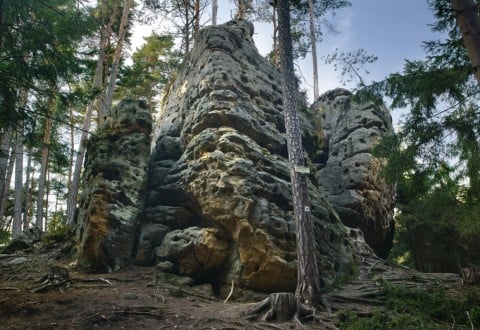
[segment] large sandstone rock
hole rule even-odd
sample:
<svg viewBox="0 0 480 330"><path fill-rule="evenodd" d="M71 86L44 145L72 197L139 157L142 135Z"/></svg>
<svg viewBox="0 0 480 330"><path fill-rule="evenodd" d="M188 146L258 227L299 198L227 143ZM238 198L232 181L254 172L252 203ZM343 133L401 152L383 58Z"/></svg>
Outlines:
<svg viewBox="0 0 480 330"><path fill-rule="evenodd" d="M363 231L366 241L373 249L377 255L385 258L392 246L394 226L393 216L394 200L394 187L385 183L380 176L382 161L372 156L373 148L380 138L393 132L391 116L388 110L382 105L378 105L372 102L357 102L349 91L342 89L337 89L324 94L312 105L311 110L316 118L317 127L323 132L323 146L316 161L321 163L322 168L319 173L319 183L328 200L332 203L344 224L350 227L359 228Z"/></svg>
<svg viewBox="0 0 480 330"><path fill-rule="evenodd" d="M178 273L187 274L197 281L207 280L213 283L225 283L229 287L232 280L242 287L265 292L293 290L296 284L296 254L291 192L282 106L280 73L259 55L252 41L253 25L245 21L233 21L220 26L206 28L200 31L194 47L163 101L160 115L155 125L151 158L149 168L145 215L142 221L137 250L137 262L150 265L159 260L170 260L175 266ZM317 255L323 281L331 283L336 276L350 275L354 262L354 251L346 230L333 209L321 195L317 186L311 183L310 191L317 246ZM198 258L198 249L202 250L202 261ZM310 180L317 182L314 171ZM211 275L205 280L206 273ZM305 135L307 140L311 133Z"/></svg>
<svg viewBox="0 0 480 330"><path fill-rule="evenodd" d="M97 271L106 272L114 271L130 261L138 227L138 217L143 208L145 182L150 149L150 136L152 128L152 123L150 111L143 102L125 100L112 110L112 114L91 138L88 143L85 162L84 189L81 199L78 218L79 226L79 263L83 266Z"/></svg>

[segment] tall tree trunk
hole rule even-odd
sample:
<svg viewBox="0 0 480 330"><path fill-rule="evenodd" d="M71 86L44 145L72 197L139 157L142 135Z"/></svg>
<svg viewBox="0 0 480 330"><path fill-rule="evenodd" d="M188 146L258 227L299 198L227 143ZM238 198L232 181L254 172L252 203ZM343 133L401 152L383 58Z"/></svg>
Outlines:
<svg viewBox="0 0 480 330"><path fill-rule="evenodd" d="M118 39L114 53L109 79L105 95L104 103L99 106L103 108L102 114L105 115L110 113L111 108L113 100L113 95L116 84L120 62L121 57L125 40L126 33L129 20L130 11L134 5L134 0L126 0L125 2L124 9L122 15L118 33ZM104 118L99 118L100 123Z"/></svg>
<svg viewBox="0 0 480 330"><path fill-rule="evenodd" d="M16 135L15 156L15 184L14 215L12 227L12 237L13 239L17 238L20 234L22 230L22 218L23 202L23 163L23 129L19 128Z"/></svg>
<svg viewBox="0 0 480 330"><path fill-rule="evenodd" d="M272 10L273 10L272 14L273 28L273 56L272 61L273 65L278 66L279 61L278 56L278 25L277 8L276 6L272 6Z"/></svg>
<svg viewBox="0 0 480 330"><path fill-rule="evenodd" d="M217 25L217 20L218 4L218 0L212 0L212 24L213 26Z"/></svg>
<svg viewBox="0 0 480 330"><path fill-rule="evenodd" d="M69 106L70 118L70 146L69 161L68 174L67 191L70 191L71 189L73 173L74 162L75 148L75 129L74 127L75 123L74 116L73 107Z"/></svg>
<svg viewBox="0 0 480 330"><path fill-rule="evenodd" d="M195 0L194 5L194 35L196 39L196 37L200 29L200 0Z"/></svg>
<svg viewBox="0 0 480 330"><path fill-rule="evenodd" d="M189 5L189 1L184 1L185 17L185 36L184 34L185 42L185 54L188 54L190 50L190 24Z"/></svg>
<svg viewBox="0 0 480 330"><path fill-rule="evenodd" d="M319 275L316 257L315 241L310 210L310 202L308 192L308 177L304 172L305 163L298 112L297 99L298 95L293 63L292 44L290 24L289 0L278 0L280 52L280 57L283 82L283 102L289 159L296 230L298 267L296 295L297 299L311 306L321 302L321 293L319 281Z"/></svg>
<svg viewBox="0 0 480 330"><path fill-rule="evenodd" d="M100 32L99 49L97 65L94 78L93 79L93 84L92 88L94 91L103 91L98 98L98 115L97 119L100 123L103 120L106 114L104 112L106 108L105 105L105 99L106 91L102 90L104 86L103 81L104 76L103 71L106 67L107 59L106 60L107 55L106 51L113 33L113 25L117 19L118 13L118 6L114 6L114 9L109 17L108 25L100 27ZM101 6L102 14L100 15L105 15L103 11L109 9L110 6L103 1L102 2L102 8ZM101 71L98 73L99 67ZM92 108L95 102L93 101ZM88 110L88 104L87 106L87 112Z"/></svg>
<svg viewBox="0 0 480 330"><path fill-rule="evenodd" d="M45 219L44 224L44 232L47 233L48 231L48 223L49 207L50 199L49 201L51 187L50 184L50 176L51 172L49 168L47 168L47 171L45 183L45 200L44 205L43 218Z"/></svg>
<svg viewBox="0 0 480 330"><path fill-rule="evenodd" d="M42 142L41 156L40 167L40 172L38 180L37 204L36 209L35 225L40 229L43 230L43 218L44 212L43 212L45 189L47 174L48 163L50 143L52 126L52 112L54 101L54 96L52 95L49 102L47 111L48 111L46 118Z"/></svg>
<svg viewBox="0 0 480 330"><path fill-rule="evenodd" d="M318 99L319 97L318 73L317 52L316 39L315 24L314 9L312 0L308 0L309 12L309 18L310 36L312 55L313 73L314 97L314 101Z"/></svg>
<svg viewBox="0 0 480 330"><path fill-rule="evenodd" d="M31 192L30 192L32 173L32 154L30 149L28 149L28 153L26 173L24 193L24 201L25 201L23 217L23 230L28 229L30 226L30 218L31 212L30 214L31 204Z"/></svg>
<svg viewBox="0 0 480 330"><path fill-rule="evenodd" d="M6 196L8 195L9 191L10 180L7 180L8 166L10 157L11 150L10 152L11 146L11 130L5 130L7 131L3 134L0 146L0 207L0 223L3 219L5 209L3 203L5 196L5 204L6 202Z"/></svg>
<svg viewBox="0 0 480 330"><path fill-rule="evenodd" d="M451 0L451 4L457 24L462 35L463 42L471 62L477 82L480 86L480 19L478 7L474 0Z"/></svg>
<svg viewBox="0 0 480 330"><path fill-rule="evenodd" d="M77 202L78 190L79 192L81 174L87 141L92 119L92 116L95 100L90 100L86 110L78 149L76 153L76 158L70 187L68 192L67 203L67 224L71 226L75 224L75 211ZM108 43L108 39L106 35L105 29L101 29L100 35L101 34L99 46L99 51L96 69L93 80L93 90L100 90L102 86L104 62L104 58L106 53L106 48ZM113 15L111 15L109 24L113 24ZM99 112L99 117L102 115Z"/></svg>
<svg viewBox="0 0 480 330"><path fill-rule="evenodd" d="M17 238L20 234L22 230L23 201L23 164L24 136L23 123L21 121L16 133L15 160L15 184L14 215L12 227L12 238ZM19 102L20 109L24 110L26 108L28 99L28 92L25 88L20 91L20 104Z"/></svg>
<svg viewBox="0 0 480 330"><path fill-rule="evenodd" d="M8 158L8 164L6 173L5 178L5 190L2 196L1 195L0 206L0 223L2 228L5 229L6 227L6 219L5 214L10 185L13 174L13 172L15 161L15 148L12 148L10 155Z"/></svg>

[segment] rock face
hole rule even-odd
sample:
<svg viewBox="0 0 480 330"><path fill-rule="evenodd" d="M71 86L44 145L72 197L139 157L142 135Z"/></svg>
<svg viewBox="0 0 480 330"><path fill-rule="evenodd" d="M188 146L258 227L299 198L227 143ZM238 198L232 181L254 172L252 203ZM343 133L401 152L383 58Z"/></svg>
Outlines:
<svg viewBox="0 0 480 330"><path fill-rule="evenodd" d="M112 110L112 115L89 141L85 162L84 184L85 188L81 200L78 217L79 227L79 263L84 267L103 272L113 271L121 267L131 260L136 235L138 228L138 218L143 208L145 181L150 150L150 136L152 128L152 121L150 111L143 102L125 100Z"/></svg>
<svg viewBox="0 0 480 330"><path fill-rule="evenodd" d="M162 109L154 130L144 217L142 221L137 250L137 263L150 264L160 260L173 262L173 272L193 277L197 282L225 283L229 287L232 280L242 287L264 292L294 290L296 283L296 256L293 211L283 116L280 77L278 71L259 55L252 41L253 24L241 20L214 27L207 27L200 32L194 48L163 101ZM354 251L345 228L332 208L314 184L318 178L312 173L310 187L318 260L324 282L331 282L337 276L350 275L354 262Z"/></svg>
<svg viewBox="0 0 480 330"><path fill-rule="evenodd" d="M376 105L372 102L360 103L355 101L351 93L342 89L337 89L324 94L312 105L311 110L316 117L323 134L323 151L317 160L324 166L319 172L319 183L328 200L332 203L344 224L353 228L359 228L363 231L366 241L379 257L386 257L392 246L394 226L393 218L394 198L394 187L385 183L380 177L382 161L372 156L373 147L381 137L393 133L392 122L389 111L383 106Z"/></svg>

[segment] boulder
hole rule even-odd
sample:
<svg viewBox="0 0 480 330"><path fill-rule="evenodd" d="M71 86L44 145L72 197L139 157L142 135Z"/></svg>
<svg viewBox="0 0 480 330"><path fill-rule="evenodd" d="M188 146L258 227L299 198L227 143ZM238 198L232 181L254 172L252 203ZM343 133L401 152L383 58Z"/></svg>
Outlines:
<svg viewBox="0 0 480 330"><path fill-rule="evenodd" d="M150 147L150 136L152 128L152 123L150 111L144 103L131 100L123 100L113 109L111 114L89 140L85 159L84 188L80 203L78 219L79 259L79 264L86 268L101 272L109 272L119 269L130 261L138 228L138 220L143 208L147 169Z"/></svg>
<svg viewBox="0 0 480 330"><path fill-rule="evenodd" d="M23 250L34 247L34 244L41 241L43 237L43 233L42 230L35 226L26 229L19 234L17 238L13 239L2 251L2 253L7 254L11 254L21 250Z"/></svg>
<svg viewBox="0 0 480 330"><path fill-rule="evenodd" d="M342 89L335 89L324 94L313 104L310 110L314 117L313 122L317 123L317 130L322 133L322 145L318 153L319 157L315 161L320 165L319 182L321 189L338 213L343 223L351 228L359 228L363 231L366 242L370 245L378 256L386 257L393 243L394 222L393 218L395 189L393 185L387 184L380 174L384 161L373 156L373 149L382 137L393 133L391 116L387 108L371 101L359 102L349 91Z"/></svg>

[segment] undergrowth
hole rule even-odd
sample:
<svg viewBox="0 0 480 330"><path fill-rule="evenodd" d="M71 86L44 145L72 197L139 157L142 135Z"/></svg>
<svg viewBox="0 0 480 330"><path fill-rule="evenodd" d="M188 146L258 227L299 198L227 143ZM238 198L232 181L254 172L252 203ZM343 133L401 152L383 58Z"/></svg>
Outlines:
<svg viewBox="0 0 480 330"><path fill-rule="evenodd" d="M385 309L378 309L370 317L360 317L352 311L341 311L336 314L337 326L341 329L355 330L392 329L480 329L480 288L473 288L459 297L452 298L447 295L444 290L428 291L403 287L395 287L385 286L381 298L386 304Z"/></svg>

